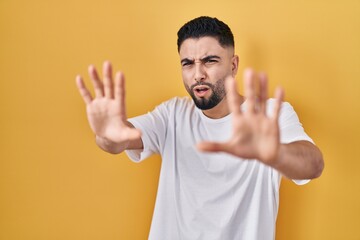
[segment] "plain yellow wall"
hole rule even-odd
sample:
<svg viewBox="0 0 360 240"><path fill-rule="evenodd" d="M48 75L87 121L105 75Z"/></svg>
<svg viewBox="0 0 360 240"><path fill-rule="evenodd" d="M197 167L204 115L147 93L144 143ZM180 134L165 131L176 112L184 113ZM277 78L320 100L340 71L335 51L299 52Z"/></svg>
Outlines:
<svg viewBox="0 0 360 240"><path fill-rule="evenodd" d="M322 150L326 161L326 166L322 177L305 186L299 187L287 180L282 181L280 208L277 225L277 240L320 240L360 240L360 120L360 4L359 0L267 1L263 0L205 1L172 1L158 0L146 1L74 0L52 1L0 0L0 148L0 240L50 240L147 239L157 187L160 159L155 156L140 164L134 164L123 154L115 156L103 152L97 148L86 120L84 104L78 94L74 80L76 73L87 77L87 66L92 63L99 68L104 60L110 59L116 69L124 70L127 80L127 97L128 115L133 116L147 112L159 103L175 95L186 95L182 83L176 47L176 32L184 22L201 15L216 16L230 25L236 38L236 51L240 58L240 71L249 66L268 72L272 91L278 83L286 89L286 100L291 102L297 111L307 131ZM241 81L241 71L237 80Z"/></svg>

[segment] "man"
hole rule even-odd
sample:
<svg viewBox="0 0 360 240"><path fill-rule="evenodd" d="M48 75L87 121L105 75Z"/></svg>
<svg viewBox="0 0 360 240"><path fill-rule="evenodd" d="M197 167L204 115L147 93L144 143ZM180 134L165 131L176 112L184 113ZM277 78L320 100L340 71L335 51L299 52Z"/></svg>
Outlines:
<svg viewBox="0 0 360 240"><path fill-rule="evenodd" d="M96 97L92 98L81 77L77 76L77 85L86 104L89 123L96 136L97 145L109 153L119 153L125 150L128 155L133 161L138 162L155 153L162 154L162 163L156 203L149 238L158 240L197 239L244 239L248 240L265 239L274 239L276 218L278 209L279 186L282 175L301 184L301 180L320 177L323 167L323 161L321 153L304 131L293 108L287 103L283 102L283 89L277 89L274 99L267 99L267 78L265 74L257 74L249 68L244 75L245 98L237 93L234 79L238 69L238 56L234 55L234 45L233 34L227 25L215 18L199 17L185 24L178 32L178 49L182 70L182 76L185 87L192 99L186 98L174 98L160 105L148 114L127 120L125 106L125 86L123 73L118 72L113 83L111 64L105 61L103 68L103 81L101 81L94 67L89 66L89 74L95 90Z"/></svg>

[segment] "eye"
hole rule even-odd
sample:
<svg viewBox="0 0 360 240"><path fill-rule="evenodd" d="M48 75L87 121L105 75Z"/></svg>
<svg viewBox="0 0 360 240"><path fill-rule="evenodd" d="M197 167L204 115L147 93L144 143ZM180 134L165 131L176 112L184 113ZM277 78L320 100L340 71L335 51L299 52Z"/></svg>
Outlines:
<svg viewBox="0 0 360 240"><path fill-rule="evenodd" d="M193 64L191 63L193 62L183 62L182 65L182 67L187 67Z"/></svg>
<svg viewBox="0 0 360 240"><path fill-rule="evenodd" d="M206 65L210 65L218 62L218 60L214 59L207 59L204 61Z"/></svg>

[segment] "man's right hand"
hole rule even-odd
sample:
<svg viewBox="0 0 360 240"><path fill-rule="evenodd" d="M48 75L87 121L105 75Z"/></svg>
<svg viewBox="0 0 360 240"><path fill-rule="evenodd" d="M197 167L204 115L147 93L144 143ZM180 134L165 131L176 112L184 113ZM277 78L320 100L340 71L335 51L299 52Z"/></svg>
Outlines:
<svg viewBox="0 0 360 240"><path fill-rule="evenodd" d="M87 116L91 128L97 137L97 143L105 150L112 153L116 153L121 152L127 148L142 148L141 132L133 127L127 120L125 104L125 81L124 76L121 72L117 72L115 76L115 82L112 78L112 68L110 62L106 61L103 65L103 81L101 81L97 72L94 66L90 64L88 71L94 88L95 98L92 97L88 89L87 89L81 76L77 76L76 79L77 86L82 97L86 105Z"/></svg>

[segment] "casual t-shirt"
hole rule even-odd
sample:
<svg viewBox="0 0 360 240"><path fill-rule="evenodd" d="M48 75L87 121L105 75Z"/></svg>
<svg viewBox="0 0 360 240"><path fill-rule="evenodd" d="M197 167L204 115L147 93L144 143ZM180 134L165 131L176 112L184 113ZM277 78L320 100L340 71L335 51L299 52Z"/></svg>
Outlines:
<svg viewBox="0 0 360 240"><path fill-rule="evenodd" d="M221 142L229 139L232 133L231 114L219 119L211 119L205 116L194 104L190 98L183 98L174 98L156 107L152 112L129 120L134 126L142 131L143 150L130 150L126 151L128 155L133 161L138 162L156 153L161 155L162 161L156 202L149 236L150 240L189 240L202 239L207 240L218 239L273 240L275 235L275 226L279 201L279 190L281 175L278 171L256 160L241 159L225 153L206 153L196 150L196 144L204 140ZM279 120L281 143L288 143L301 140L312 141L304 131L295 112L289 103L283 102ZM270 98L267 102L267 111L271 115L275 100ZM241 107L246 112L246 101Z"/></svg>

